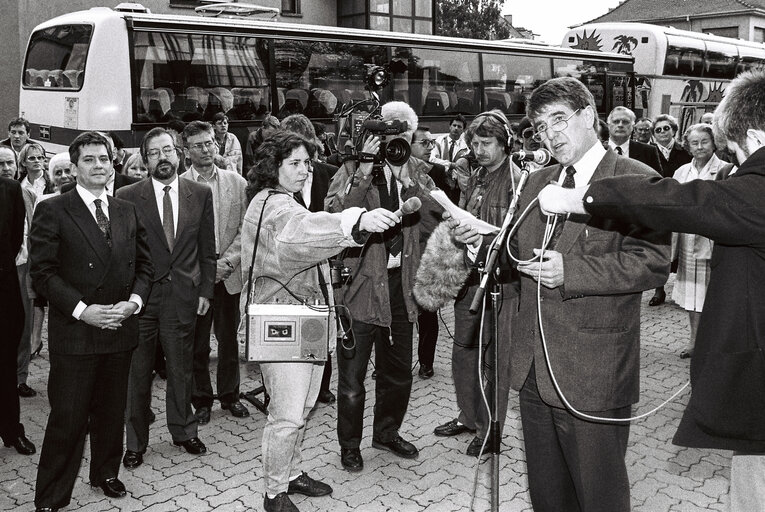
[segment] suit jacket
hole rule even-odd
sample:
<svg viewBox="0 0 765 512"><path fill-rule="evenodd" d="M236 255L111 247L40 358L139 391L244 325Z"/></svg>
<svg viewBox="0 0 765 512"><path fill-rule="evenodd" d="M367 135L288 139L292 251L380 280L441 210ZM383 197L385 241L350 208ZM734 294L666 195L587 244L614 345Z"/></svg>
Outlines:
<svg viewBox="0 0 765 512"><path fill-rule="evenodd" d="M233 272L224 282L228 293L233 295L241 292L243 287L241 273L241 230L248 205L246 193L247 181L237 173L230 170L218 168L217 169L219 183L218 212L216 229L219 237L218 244L218 259L228 262L233 268ZM179 178L194 182L191 170L183 173Z"/></svg>
<svg viewBox="0 0 765 512"><path fill-rule="evenodd" d="M191 322L195 320L199 297L213 298L216 264L213 203L211 189L207 186L185 179L179 179L179 192L178 219L174 246L171 252L167 243L160 218L153 186L153 179L147 179L120 189L117 194L119 198L127 200L135 205L142 223L146 226L151 256L155 268L154 283L168 278L172 283L173 293L176 298L178 318L183 322Z"/></svg>
<svg viewBox="0 0 765 512"><path fill-rule="evenodd" d="M662 174L662 168L660 160L659 150L654 146L633 140L629 140L629 157L645 164L660 174Z"/></svg>
<svg viewBox="0 0 765 512"><path fill-rule="evenodd" d="M94 218L78 193L74 192L53 197L40 203L36 208L29 238L30 246L30 273L35 289L49 300L49 346L52 353L76 355L114 353L133 349L138 343L138 329L136 315L126 319L118 330L102 330L75 319L72 314L80 300L86 304L113 304L130 299L132 293L138 294L145 303L148 298L153 271L146 231L133 204L110 197L108 204L112 236L112 248L108 245Z"/></svg>
<svg viewBox="0 0 765 512"><path fill-rule="evenodd" d="M25 206L21 184L15 180L0 177L0 236L3 241L0 245L0 274L6 274L13 275L16 271L15 260L23 241L23 236L25 213Z"/></svg>
<svg viewBox="0 0 765 512"><path fill-rule="evenodd" d="M0 353L4 360L3 371L10 373L15 372L16 350L22 335L24 324L24 308L15 261L23 241L25 210L21 186L16 180L0 177L0 239L4 242L0 243L0 307L3 315L2 328L0 335ZM4 435L19 422L18 407L15 414L10 411L8 400L16 395L2 391L0 401L4 407L4 418L0 420L0 426L3 430Z"/></svg>
<svg viewBox="0 0 765 512"><path fill-rule="evenodd" d="M664 158L664 155L654 142L651 145L656 147L659 155L661 167L661 175L664 177L672 177L674 173L678 168L692 160L692 156L678 143L675 141L670 151L668 160Z"/></svg>
<svg viewBox="0 0 765 512"><path fill-rule="evenodd" d="M683 446L765 453L765 298L765 210L762 199L765 194L765 149L761 148L748 158L729 179L722 181L694 180L682 185L674 180L651 180L629 177L599 182L590 186L586 208L592 213L686 233L694 233L714 240L714 248L710 264L712 269L690 368L692 392L673 442Z"/></svg>
<svg viewBox="0 0 765 512"><path fill-rule="evenodd" d="M115 172L114 187L113 195L116 195L116 191L125 186L141 181L141 179L129 176L119 173ZM69 191L74 189L76 185L76 182L72 183L65 184L61 189L61 193L69 192Z"/></svg>
<svg viewBox="0 0 765 512"><path fill-rule="evenodd" d="M553 371L566 398L577 410L604 411L629 405L639 400L640 316L641 292L665 284L669 271L669 233L658 232L627 223L594 217L573 215L568 218L555 249L563 255L564 284L556 289L541 288L542 320ZM511 346L511 386L520 391L534 363L540 396L549 405L562 407L546 366L537 317L537 283L529 276L522 274L520 308ZM540 247L545 228L545 217L536 205L519 227L517 239L521 260L533 257L532 249ZM615 175L632 174L657 176L643 164L607 151L594 173L591 182ZM562 166L554 165L531 174L520 201L518 211L522 213L548 182L558 179Z"/></svg>

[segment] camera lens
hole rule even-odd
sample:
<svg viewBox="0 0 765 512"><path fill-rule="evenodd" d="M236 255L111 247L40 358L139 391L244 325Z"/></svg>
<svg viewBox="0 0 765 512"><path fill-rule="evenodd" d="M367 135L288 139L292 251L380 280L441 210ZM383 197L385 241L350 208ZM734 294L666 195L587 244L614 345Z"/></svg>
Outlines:
<svg viewBox="0 0 765 512"><path fill-rule="evenodd" d="M411 148L409 143L405 139L399 138L394 138L387 143L383 157L392 165L396 166L400 166L407 162L411 154Z"/></svg>

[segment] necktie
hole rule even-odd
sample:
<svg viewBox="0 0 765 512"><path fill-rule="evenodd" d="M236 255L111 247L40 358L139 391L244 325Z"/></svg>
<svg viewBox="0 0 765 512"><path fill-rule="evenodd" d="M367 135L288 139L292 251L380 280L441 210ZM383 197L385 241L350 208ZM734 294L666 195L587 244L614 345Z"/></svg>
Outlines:
<svg viewBox="0 0 765 512"><path fill-rule="evenodd" d="M175 236L174 227L174 221L172 205L170 194L171 186L164 186L163 209L163 229L170 251L172 252L174 245Z"/></svg>
<svg viewBox="0 0 765 512"><path fill-rule="evenodd" d="M299 191L293 194L294 199L301 205L301 206L306 207L306 205L301 191Z"/></svg>
<svg viewBox="0 0 765 512"><path fill-rule="evenodd" d="M452 161L453 161L454 155L455 141L454 140L450 140L448 155L449 155L449 160Z"/></svg>
<svg viewBox="0 0 765 512"><path fill-rule="evenodd" d="M110 222L101 208L102 199L96 199L94 200L96 219L99 228L102 232L105 238L107 244L111 249L112 245L112 242L110 226Z"/></svg>
<svg viewBox="0 0 765 512"><path fill-rule="evenodd" d="M548 247L555 249L554 248L563 230L566 220L566 215L558 215L557 223L556 225ZM577 172L573 166L569 166L565 171L566 175L563 182L562 187L570 189L575 188L575 183L574 174Z"/></svg>
<svg viewBox="0 0 765 512"><path fill-rule="evenodd" d="M615 151L616 149L617 154L621 156L622 154L623 156L623 151L621 147L620 146L616 146Z"/></svg>

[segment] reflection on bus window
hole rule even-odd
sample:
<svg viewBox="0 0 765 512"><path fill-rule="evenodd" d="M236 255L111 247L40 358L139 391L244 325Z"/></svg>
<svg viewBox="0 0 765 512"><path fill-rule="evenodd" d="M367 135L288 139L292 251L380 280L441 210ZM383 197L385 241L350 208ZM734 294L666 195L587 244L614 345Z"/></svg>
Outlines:
<svg viewBox="0 0 765 512"><path fill-rule="evenodd" d="M277 93L278 109L277 117L282 118L298 112L312 118L330 118L344 106L352 101L367 99L368 95L365 91L366 73L371 66L387 64L387 50L381 46L346 43L285 40L276 40L274 46L276 80L279 85Z"/></svg>
<svg viewBox="0 0 765 512"><path fill-rule="evenodd" d="M688 40L682 41L672 36L667 35L668 42L664 67L663 74L675 76L679 76L702 77L704 69L704 59L705 47L703 41Z"/></svg>
<svg viewBox="0 0 765 512"><path fill-rule="evenodd" d="M525 115L526 109L526 103L533 89L551 78L551 70L550 59L546 57L526 57L496 54L483 54L484 96L485 110L498 109L509 115Z"/></svg>
<svg viewBox="0 0 765 512"><path fill-rule="evenodd" d="M24 70L23 83L24 87L66 89L78 90L81 88L89 43L93 29L91 25L60 25L35 32L31 37Z"/></svg>
<svg viewBox="0 0 765 512"><path fill-rule="evenodd" d="M393 68L394 100L406 101L419 116L436 116L456 113L477 114L481 108L481 92L478 53L403 47L395 47L394 52L394 60L402 64Z"/></svg>
<svg viewBox="0 0 765 512"><path fill-rule="evenodd" d="M607 71L606 63L573 59L553 59L554 77L560 77L567 76L576 78L585 84L594 97L598 112L605 116L611 107L624 104L623 87L619 85L614 89L613 78L619 78L618 85L627 76L619 75L615 76L608 75L611 82L608 85L604 83L605 71Z"/></svg>
<svg viewBox="0 0 765 512"><path fill-rule="evenodd" d="M137 81L135 122L163 122L178 118L186 122L198 119L209 120L218 112L225 112L231 120L245 120L260 119L270 111L270 92L267 67L268 59L268 47L264 40L253 37L230 36L207 34L186 34L147 32L136 32L134 36L134 76Z"/></svg>

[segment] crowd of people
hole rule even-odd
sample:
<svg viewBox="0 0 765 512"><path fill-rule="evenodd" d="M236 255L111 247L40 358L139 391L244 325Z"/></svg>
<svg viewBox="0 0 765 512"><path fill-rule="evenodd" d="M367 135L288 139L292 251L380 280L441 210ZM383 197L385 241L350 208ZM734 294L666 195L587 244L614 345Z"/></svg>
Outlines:
<svg viewBox="0 0 765 512"><path fill-rule="evenodd" d="M242 147L223 113L208 122L175 123L148 131L132 155L115 133L83 132L61 153L48 158L42 145L29 138L29 123L20 117L9 124L9 138L0 142L1 254L2 303L7 311L0 397L5 412L0 428L4 444L27 456L37 451L19 420L20 399L37 394L27 383L30 360L43 349L42 325L47 309L50 410L38 468L35 502L38 512L57 511L70 503L87 435L91 442L90 483L114 499L129 492L118 478L121 466L139 472L150 445L152 379L159 367L167 381L164 407L172 442L192 456L207 453L197 427L211 422L214 403L235 417L250 416L240 397L239 339L243 334L241 319L249 303L325 304L331 312L328 361L259 363L269 402L262 442L265 511L297 511L289 495L326 496L333 488L300 468L307 416L317 402L336 403L340 466L351 472L363 471L362 439L367 398L365 382L374 351L372 447L402 458L418 458L419 448L401 436L412 387L414 328L418 328L418 377L432 378L439 327L437 308L451 302L455 312L451 365L458 415L433 429L436 436L471 434L464 453L476 458L501 438L510 390L518 391L532 505L536 511L629 511L630 488L625 461L632 407L639 399L641 293L655 288L651 306L662 304L673 258L678 264L672 298L690 313L689 344L680 357L692 357L693 396L674 442L684 445L736 450L731 488L737 512L762 504L764 414L740 403L745 395L753 408L762 405L764 371L755 292L723 295L734 284L754 286L762 216L757 210L759 148L765 144L765 123L759 114L741 116L758 97L750 89L765 86L765 75L749 74L735 81L711 124L692 124L678 137L678 120L667 114L639 120L629 108L617 107L601 122L591 93L575 78L554 78L532 91L526 118L512 125L501 111L482 112L470 122L455 114L446 133L436 138L405 102L383 104L383 121L404 121L412 155L401 166L376 158L382 137L365 136L357 158L342 159L321 140L322 133L302 114L267 119ZM551 166L523 163L533 172L520 195L519 212L530 209L490 279L500 297L476 313L471 308L493 238L450 216L430 193L437 189L477 219L500 227L521 182L521 166L510 157L515 150L536 151L544 146L554 158ZM425 301L417 282L442 279L439 299ZM340 283L332 281L327 260L336 260L349 272ZM216 392L210 376L211 333L217 340ZM702 313L706 295L708 308L731 314L723 324ZM752 326L744 339L732 340L735 325ZM548 230L543 212L559 213L554 230ZM338 373L336 395L330 388L333 359ZM484 396L497 396L497 411L486 408ZM723 353L725 368L708 363ZM420 208L405 209L415 197Z"/></svg>

